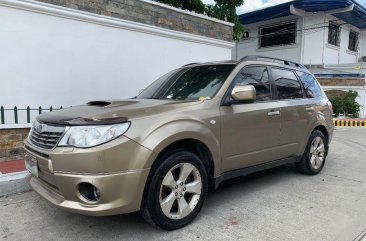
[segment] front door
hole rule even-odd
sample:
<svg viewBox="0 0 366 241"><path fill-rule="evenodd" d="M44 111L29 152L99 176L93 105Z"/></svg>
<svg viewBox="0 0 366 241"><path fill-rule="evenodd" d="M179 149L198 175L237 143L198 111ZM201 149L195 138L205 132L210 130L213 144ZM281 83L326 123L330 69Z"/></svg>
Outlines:
<svg viewBox="0 0 366 241"><path fill-rule="evenodd" d="M256 100L252 103L235 103L220 107L221 121L221 151L223 159L222 166L223 172L227 171L259 164L281 158L277 153L281 127L281 111L279 107L279 102L272 99L272 91L273 87L270 80L268 72L269 69L265 66L245 66L234 79L232 84L227 93L231 93L232 87L239 84L244 85L253 85L256 90ZM229 95L224 98L231 98Z"/></svg>

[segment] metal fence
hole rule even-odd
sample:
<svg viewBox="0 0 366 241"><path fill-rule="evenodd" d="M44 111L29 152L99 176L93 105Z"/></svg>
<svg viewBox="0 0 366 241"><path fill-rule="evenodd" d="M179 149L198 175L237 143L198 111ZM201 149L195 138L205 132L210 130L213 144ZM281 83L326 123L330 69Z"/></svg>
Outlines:
<svg viewBox="0 0 366 241"><path fill-rule="evenodd" d="M62 105L60 108L55 108L51 106L48 108L44 108L40 106L41 107L35 108L30 108L29 106L25 108L19 108L16 106L13 107L15 108L7 109L2 106L0 108L0 124L5 124L6 122L6 116L5 114L9 112L13 112L14 122L14 124L18 124L19 122L19 114L22 113L26 112L26 123L31 123L31 113L33 114L35 113L39 115L45 112L51 112L57 110L63 109Z"/></svg>

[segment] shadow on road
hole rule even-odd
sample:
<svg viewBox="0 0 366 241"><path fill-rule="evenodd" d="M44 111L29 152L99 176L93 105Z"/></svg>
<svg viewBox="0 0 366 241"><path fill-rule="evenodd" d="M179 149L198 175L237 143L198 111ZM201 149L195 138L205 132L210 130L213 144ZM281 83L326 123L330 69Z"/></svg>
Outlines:
<svg viewBox="0 0 366 241"><path fill-rule="evenodd" d="M113 239L119 234L130 235L130 237L149 238L149 235L160 235L167 232L150 225L144 221L137 211L137 213L126 214L104 217L99 217L85 216L66 212L50 205L51 206L46 209L52 209L55 215L52 215L53 222L57 222L56 226L68 226L67 228L78 230L82 230L89 229L91 235L96 236L102 235L104 239ZM290 175L301 175L296 173L293 166L287 165L260 172L243 177L233 179L223 182L217 190L209 192L208 197L203 207L202 212L203 213L196 218L201 219L202 215L209 214L211 209L221 209L226 206L227 203L234 198L245 198L245 195L265 187L270 183L274 186L278 182L286 178ZM37 206L41 208L49 203ZM72 224L64 222L69 219ZM41 199L40 199L40 202L47 202ZM113 232L108 232L108 230L113 230Z"/></svg>

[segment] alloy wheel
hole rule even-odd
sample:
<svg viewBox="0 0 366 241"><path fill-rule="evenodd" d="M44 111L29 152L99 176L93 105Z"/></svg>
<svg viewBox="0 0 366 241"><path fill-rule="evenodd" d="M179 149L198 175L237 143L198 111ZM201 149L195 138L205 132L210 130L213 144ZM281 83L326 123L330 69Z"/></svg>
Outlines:
<svg viewBox="0 0 366 241"><path fill-rule="evenodd" d="M324 161L325 155L325 147L324 142L321 137L318 136L313 139L313 140L310 147L310 163L314 169L319 169L322 165Z"/></svg>
<svg viewBox="0 0 366 241"><path fill-rule="evenodd" d="M197 204L200 198L201 194L202 186L202 182L200 173L197 168L193 165L189 163L181 163L176 165L167 172L162 182L160 189L159 200L161 209L168 218L177 220L182 219L189 215L193 211Z"/></svg>

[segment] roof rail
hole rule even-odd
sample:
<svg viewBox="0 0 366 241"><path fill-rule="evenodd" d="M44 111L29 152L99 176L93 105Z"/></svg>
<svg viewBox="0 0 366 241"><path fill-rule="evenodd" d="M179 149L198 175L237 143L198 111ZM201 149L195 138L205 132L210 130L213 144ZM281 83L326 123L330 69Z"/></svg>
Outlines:
<svg viewBox="0 0 366 241"><path fill-rule="evenodd" d="M246 56L240 59L240 61L261 61L259 60L270 62L279 63L284 65L293 66L300 68L307 69L304 65L291 61L281 59L277 58L268 57L264 56L250 55L251 56Z"/></svg>

